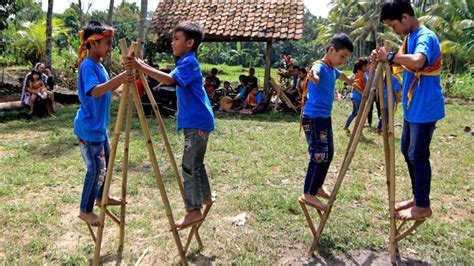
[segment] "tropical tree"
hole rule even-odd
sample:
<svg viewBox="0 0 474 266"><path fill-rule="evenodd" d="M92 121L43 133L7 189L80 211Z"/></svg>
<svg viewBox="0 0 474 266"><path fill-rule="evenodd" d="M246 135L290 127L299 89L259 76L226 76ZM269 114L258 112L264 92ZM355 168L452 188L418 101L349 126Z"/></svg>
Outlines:
<svg viewBox="0 0 474 266"><path fill-rule="evenodd" d="M434 4L424 7L427 13L421 13L419 7L416 11L421 14L426 14L419 17L420 22L428 27L438 34L441 43L441 47L444 55L444 64L449 67L450 72L456 72L465 69L466 64L474 62L474 16L473 9L469 7L468 2L461 0L450 0L446 1L438 1L439 3Z"/></svg>
<svg viewBox="0 0 474 266"><path fill-rule="evenodd" d="M143 43L144 43L145 39L146 26L147 18L147 12L148 0L141 0L140 13L139 33L138 38L140 38L141 42L139 45L141 45L141 51L143 51L144 47Z"/></svg>
<svg viewBox="0 0 474 266"><path fill-rule="evenodd" d="M52 62L52 28L53 4L53 0L48 0L47 18L46 21L46 38L45 59L45 64L47 68L51 68Z"/></svg>
<svg viewBox="0 0 474 266"><path fill-rule="evenodd" d="M37 23L28 22L24 22L21 29L17 31L17 39L16 37L13 45L17 47L21 47L21 54L16 56L22 56L32 64L39 61L46 61L46 19L44 19ZM52 38L55 38L61 35L65 36L69 35L67 31L62 20L58 18L52 18Z"/></svg>

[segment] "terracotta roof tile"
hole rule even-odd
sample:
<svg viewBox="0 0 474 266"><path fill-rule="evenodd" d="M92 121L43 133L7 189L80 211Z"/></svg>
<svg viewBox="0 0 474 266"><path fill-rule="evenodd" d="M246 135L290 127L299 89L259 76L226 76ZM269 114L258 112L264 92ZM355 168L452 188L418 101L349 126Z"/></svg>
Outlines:
<svg viewBox="0 0 474 266"><path fill-rule="evenodd" d="M218 41L237 40L246 41L244 40L265 41L272 40L276 41L283 40L297 40L302 38L303 21L304 7L303 0L161 0L153 16L152 23L149 30L156 33L161 36L166 36L170 37L170 34L178 22L188 20L200 23L203 27L206 34L205 40Z"/></svg>

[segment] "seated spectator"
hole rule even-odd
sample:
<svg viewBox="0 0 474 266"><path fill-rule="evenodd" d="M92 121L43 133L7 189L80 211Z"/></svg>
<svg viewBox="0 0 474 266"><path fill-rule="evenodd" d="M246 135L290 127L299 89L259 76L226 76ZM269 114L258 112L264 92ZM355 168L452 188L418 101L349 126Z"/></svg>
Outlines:
<svg viewBox="0 0 474 266"><path fill-rule="evenodd" d="M207 94L210 99L212 97L210 96L214 93L215 89L213 84L212 83L212 78L208 76L208 77L205 78L204 87Z"/></svg>
<svg viewBox="0 0 474 266"><path fill-rule="evenodd" d="M292 70L291 71L292 84L290 90L295 91L296 89L297 83L298 81L300 68L297 66L293 66Z"/></svg>
<svg viewBox="0 0 474 266"><path fill-rule="evenodd" d="M250 114L254 114L258 112L259 110L260 112L259 107L261 107L263 102L263 97L262 93L258 91L258 87L253 87L250 91L246 99L243 104L242 108L241 113Z"/></svg>
<svg viewBox="0 0 474 266"><path fill-rule="evenodd" d="M214 90L214 91L218 89L219 88L221 83L218 77L217 78L218 69L216 68L212 68L209 76L208 76L210 79L210 84L213 86Z"/></svg>
<svg viewBox="0 0 474 266"><path fill-rule="evenodd" d="M29 103L30 109L29 113L27 114L33 114L35 103L38 98L45 100L48 98L48 94L45 92L47 91L46 86L41 78L41 73L33 70L28 77L29 85L26 89L30 95ZM51 109L47 108L48 115L51 115Z"/></svg>
<svg viewBox="0 0 474 266"><path fill-rule="evenodd" d="M43 101L46 106L47 111L48 115L52 115L54 112L54 93L52 89L54 85L53 77L50 70L46 68L43 63L39 62L34 67L33 71L38 72L43 83L47 89L42 91L47 95L47 100ZM32 109L34 112L34 110L30 105L31 101L30 100L31 94L28 90L30 87L30 77L32 73L30 72L25 76L22 90L21 99L22 104L27 105L25 106L30 106L30 114ZM41 97L35 97L35 101L42 100Z"/></svg>
<svg viewBox="0 0 474 266"><path fill-rule="evenodd" d="M258 80L255 76L255 70L252 66L250 69L249 67L249 75L247 77L247 85L252 88L255 87L259 88L258 87Z"/></svg>

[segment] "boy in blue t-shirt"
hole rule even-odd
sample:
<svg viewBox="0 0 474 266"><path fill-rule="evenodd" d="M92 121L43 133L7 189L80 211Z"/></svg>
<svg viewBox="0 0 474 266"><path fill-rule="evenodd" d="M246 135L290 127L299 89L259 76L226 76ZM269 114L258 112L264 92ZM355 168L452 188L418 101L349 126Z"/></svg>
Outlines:
<svg viewBox="0 0 474 266"><path fill-rule="evenodd" d="M206 151L209 135L215 129L213 112L204 88L201 69L195 53L203 39L204 35L202 28L197 24L190 22L182 22L175 27L172 44L173 54L179 58L173 71L169 74L155 69L131 56L125 59L125 66L134 68L165 84L176 84L178 105L177 122L177 130L184 129L185 143L182 166L187 214L175 224L178 229L186 227L202 220L203 216L201 212L202 206L212 204L211 190L204 162L204 156Z"/></svg>
<svg viewBox="0 0 474 266"><path fill-rule="evenodd" d="M93 213L94 201L100 206L110 149L107 129L108 125L112 91L118 88L126 80L133 81L133 76L124 72L109 80L108 73L101 63L100 59L105 57L111 52L114 29L95 21L90 21L80 33L81 44L78 52L79 60L78 91L81 104L74 121L74 134L78 137L81 153L87 168L81 199L79 218L93 226L98 226L100 222L99 217ZM122 205L121 200L109 197L106 205Z"/></svg>
<svg viewBox="0 0 474 266"><path fill-rule="evenodd" d="M325 212L328 207L320 201L316 196L327 198L331 197L322 187L334 154L333 134L332 130L331 115L335 92L335 80L339 79L352 85L353 81L335 67L345 63L349 58L353 50L353 45L349 36L343 33L339 33L332 38L327 48L323 59L317 62L312 66L309 77L307 96L307 100L304 106L302 124L309 147L310 159L304 185L304 191L299 200Z"/></svg>
<svg viewBox="0 0 474 266"><path fill-rule="evenodd" d="M407 164L412 186L413 198L396 204L397 217L404 220L422 220L432 215L430 204L431 167L429 159L431 139L436 126L436 122L445 116L444 101L440 80L441 60L441 53L439 41L435 33L420 24L409 1L402 1L398 0L386 2L382 5L380 20L386 23L398 34L406 36L399 53L391 52L384 47L380 48L372 53L372 59L404 67L403 76L403 99L404 121L401 143L401 150Z"/></svg>

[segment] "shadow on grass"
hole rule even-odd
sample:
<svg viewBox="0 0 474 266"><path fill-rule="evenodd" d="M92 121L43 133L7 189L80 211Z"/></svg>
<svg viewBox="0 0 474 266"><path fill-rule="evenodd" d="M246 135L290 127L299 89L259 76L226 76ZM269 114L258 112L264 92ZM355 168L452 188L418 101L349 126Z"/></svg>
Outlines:
<svg viewBox="0 0 474 266"><path fill-rule="evenodd" d="M263 122L294 122L299 123L299 114L292 113L286 112L282 112L274 113L270 111L262 114L248 115L238 113L234 113L216 112L215 117L216 119L227 120L247 120Z"/></svg>

